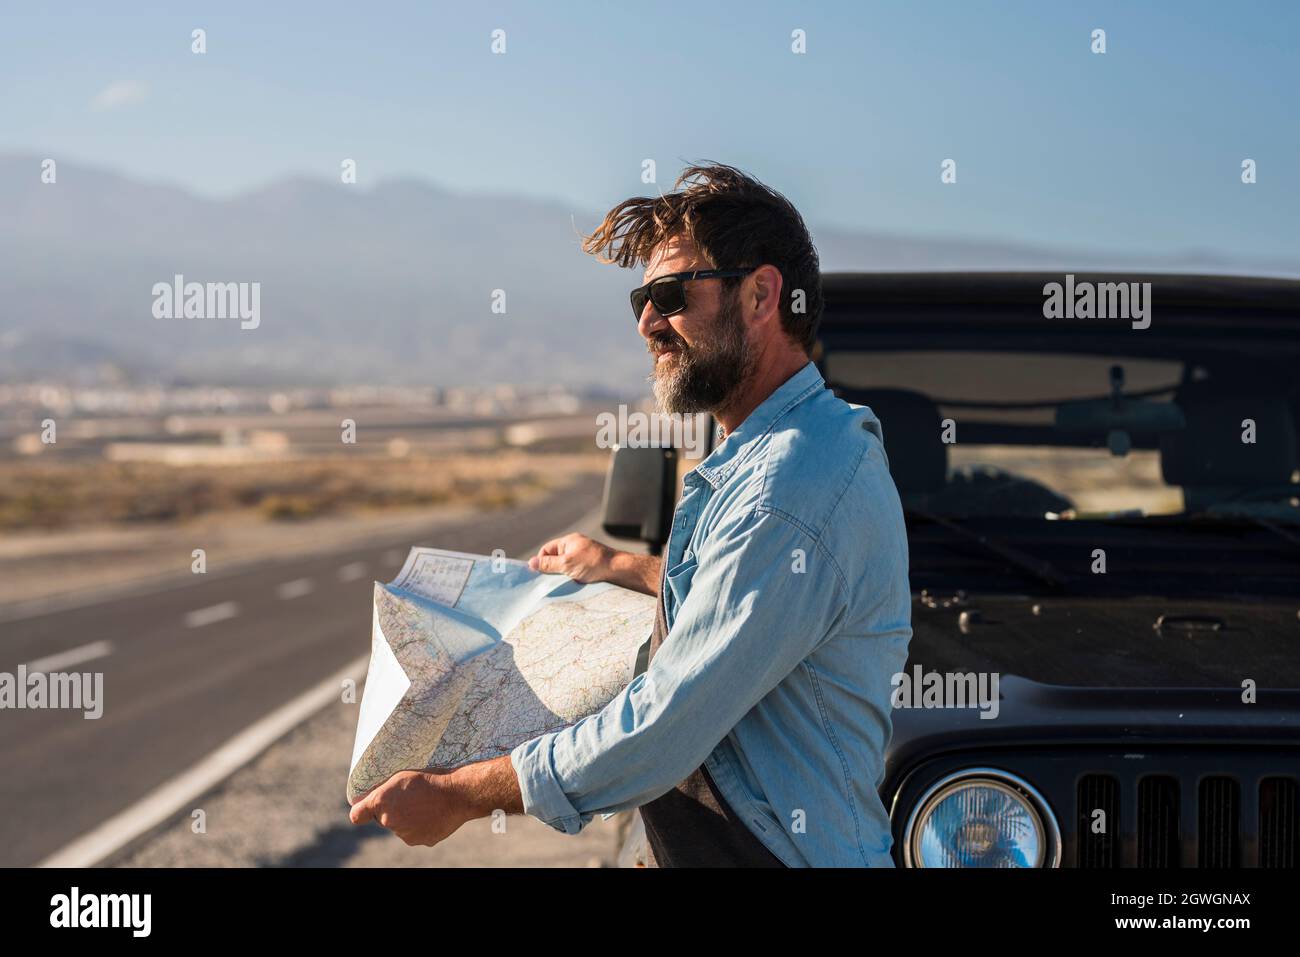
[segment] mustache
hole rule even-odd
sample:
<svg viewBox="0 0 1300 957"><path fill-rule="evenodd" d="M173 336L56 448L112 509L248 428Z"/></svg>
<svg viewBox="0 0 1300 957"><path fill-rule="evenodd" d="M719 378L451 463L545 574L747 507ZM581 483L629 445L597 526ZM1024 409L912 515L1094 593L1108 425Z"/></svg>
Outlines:
<svg viewBox="0 0 1300 957"><path fill-rule="evenodd" d="M647 341L647 351L656 356L668 349L674 349L681 353L685 353L689 348L683 338L674 332L666 331L652 335Z"/></svg>

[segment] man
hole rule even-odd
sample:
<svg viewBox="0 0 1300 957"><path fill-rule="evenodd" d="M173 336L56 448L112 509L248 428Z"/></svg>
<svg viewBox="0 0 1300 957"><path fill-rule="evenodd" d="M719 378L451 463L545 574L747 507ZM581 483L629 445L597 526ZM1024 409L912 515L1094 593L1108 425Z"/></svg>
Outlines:
<svg viewBox="0 0 1300 957"><path fill-rule="evenodd" d="M624 267L643 264L645 284L631 294L638 327L653 357L655 395L665 412L711 412L726 438L685 480L664 560L617 551L576 534L547 543L530 563L536 570L566 574L580 581L609 581L661 597L648 668L597 714L519 745L510 755L445 772L401 772L357 802L350 815L356 824L375 819L411 844L436 844L465 822L497 811L531 814L563 832L576 833L597 813L639 808L656 861L662 866L891 866L889 820L877 793L890 729L891 676L903 670L911 631L905 528L875 417L832 396L810 358L822 307L818 256L800 215L784 197L732 167L690 166L668 195L628 200L614 208L586 243L585 250Z"/></svg>

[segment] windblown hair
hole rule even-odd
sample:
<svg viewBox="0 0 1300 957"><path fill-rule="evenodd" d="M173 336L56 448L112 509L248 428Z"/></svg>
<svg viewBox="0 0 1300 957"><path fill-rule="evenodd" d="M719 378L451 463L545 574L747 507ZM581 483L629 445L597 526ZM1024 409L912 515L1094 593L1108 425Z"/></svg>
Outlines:
<svg viewBox="0 0 1300 957"><path fill-rule="evenodd" d="M784 196L734 167L720 164L687 166L667 195L627 199L609 211L600 225L583 241L583 249L603 262L627 268L647 265L655 249L672 237L688 238L711 268L725 269L771 264L782 274L781 321L785 333L811 355L823 309L819 258L804 221L795 207ZM733 291L741 279L724 279L725 288ZM796 291L803 292L796 313Z"/></svg>

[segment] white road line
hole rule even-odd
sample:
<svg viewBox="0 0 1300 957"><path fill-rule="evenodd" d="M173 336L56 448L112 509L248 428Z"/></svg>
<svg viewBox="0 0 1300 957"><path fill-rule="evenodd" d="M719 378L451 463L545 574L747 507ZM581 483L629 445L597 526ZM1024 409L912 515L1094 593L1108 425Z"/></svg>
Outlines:
<svg viewBox="0 0 1300 957"><path fill-rule="evenodd" d="M314 582L308 578L301 578L280 584L275 591L279 599L289 600L304 596L314 591Z"/></svg>
<svg viewBox="0 0 1300 957"><path fill-rule="evenodd" d="M48 673L107 656L113 652L113 644L108 641L99 641L32 661L26 665L28 673Z"/></svg>
<svg viewBox="0 0 1300 957"><path fill-rule="evenodd" d="M231 600L218 604L186 613L185 620L186 627L191 628L200 627L238 616L239 610L239 605Z"/></svg>
<svg viewBox="0 0 1300 957"><path fill-rule="evenodd" d="M365 675L368 658L367 654L239 733L213 752L133 805L69 844L40 863L40 867L88 867L96 864L184 809L305 720L331 703L341 701L342 682L349 677L360 684Z"/></svg>
<svg viewBox="0 0 1300 957"><path fill-rule="evenodd" d="M341 566L338 570L337 575L339 582L348 582L356 580L365 575L367 567L365 563L361 562L354 562Z"/></svg>

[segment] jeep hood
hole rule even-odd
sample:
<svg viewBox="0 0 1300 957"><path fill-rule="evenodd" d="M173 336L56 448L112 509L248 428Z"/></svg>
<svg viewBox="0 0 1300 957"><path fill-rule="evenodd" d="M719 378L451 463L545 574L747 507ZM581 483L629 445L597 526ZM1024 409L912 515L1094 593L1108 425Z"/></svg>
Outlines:
<svg viewBox="0 0 1300 957"><path fill-rule="evenodd" d="M1300 688L1300 602L1245 602L1157 598L1036 597L971 595L944 608L941 594L937 602L916 597L913 606L913 633L907 668L919 665L926 671L987 672L1017 675L1038 683L1086 688L1239 688L1249 678L1260 688Z"/></svg>

